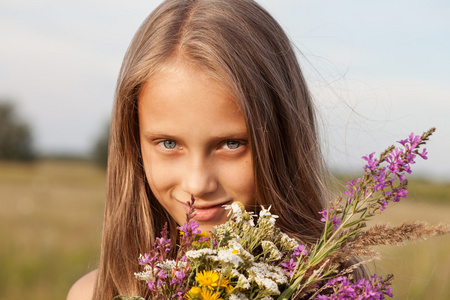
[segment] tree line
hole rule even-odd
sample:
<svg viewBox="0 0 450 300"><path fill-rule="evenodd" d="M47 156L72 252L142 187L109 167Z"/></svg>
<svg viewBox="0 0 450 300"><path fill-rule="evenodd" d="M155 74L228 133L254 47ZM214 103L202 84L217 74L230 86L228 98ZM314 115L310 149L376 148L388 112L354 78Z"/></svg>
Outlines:
<svg viewBox="0 0 450 300"><path fill-rule="evenodd" d="M7 160L14 160L29 161L35 159L35 153L33 149L32 133L29 124L19 118L14 106L11 102L0 103L0 159Z"/></svg>
<svg viewBox="0 0 450 300"><path fill-rule="evenodd" d="M10 101L0 100L0 160L31 161L39 158L35 150L33 143L33 135L31 125L20 117L14 104ZM109 133L109 125L107 125L100 134L94 144L89 158L102 167L106 167L107 160Z"/></svg>

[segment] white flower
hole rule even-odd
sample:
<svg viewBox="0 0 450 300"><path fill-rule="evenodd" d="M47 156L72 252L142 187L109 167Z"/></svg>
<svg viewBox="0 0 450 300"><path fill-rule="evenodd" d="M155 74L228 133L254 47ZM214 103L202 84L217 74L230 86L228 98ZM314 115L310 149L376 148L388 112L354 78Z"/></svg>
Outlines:
<svg viewBox="0 0 450 300"><path fill-rule="evenodd" d="M215 255L217 252L217 250L210 249L208 248L203 248L205 249L194 250L190 250L185 253L185 256L190 259L197 259L203 256L210 255Z"/></svg>
<svg viewBox="0 0 450 300"><path fill-rule="evenodd" d="M261 289L262 288L266 288L269 293L274 294L279 295L280 293L278 286L274 281L268 278L259 277L255 277L255 281Z"/></svg>
<svg viewBox="0 0 450 300"><path fill-rule="evenodd" d="M270 279L274 281L278 284L284 284L288 283L288 277L284 273L283 269L277 266L273 266L265 263L254 263L253 266L248 269L250 283L254 281L258 283L257 279L262 283L261 279L265 278Z"/></svg>
<svg viewBox="0 0 450 300"><path fill-rule="evenodd" d="M219 241L225 238L236 236L237 236L232 227L227 224L229 223L225 223L220 225L214 226L214 233L216 237L217 241Z"/></svg>
<svg viewBox="0 0 450 300"><path fill-rule="evenodd" d="M238 202L234 202L230 205L224 205L222 206L226 209L224 210L230 210L230 211L227 216L233 215L233 217L240 218L245 210L242 204Z"/></svg>
<svg viewBox="0 0 450 300"><path fill-rule="evenodd" d="M173 260L165 260L164 262L156 264L161 269L165 271L167 271L171 272L173 268L177 267L176 266L176 262Z"/></svg>
<svg viewBox="0 0 450 300"><path fill-rule="evenodd" d="M153 276L152 271L146 268L146 271L135 273L134 274L136 279L139 280L149 281L152 280Z"/></svg>
<svg viewBox="0 0 450 300"><path fill-rule="evenodd" d="M248 279L242 274L239 274L238 281L236 285L236 287L239 287L245 289L250 289L250 283Z"/></svg>
<svg viewBox="0 0 450 300"><path fill-rule="evenodd" d="M264 296L264 297L260 299L262 300L273 300L273 298L269 296Z"/></svg>
<svg viewBox="0 0 450 300"><path fill-rule="evenodd" d="M231 294L228 299L231 300L248 300L248 299L244 294L237 292L239 293L233 294Z"/></svg>
<svg viewBox="0 0 450 300"><path fill-rule="evenodd" d="M252 211L250 214L249 212L250 218L248 221L248 224L252 227L256 226L255 225L253 218L254 216Z"/></svg>
<svg viewBox="0 0 450 300"><path fill-rule="evenodd" d="M286 234L282 232L281 233L281 239L280 244L281 242L282 247L284 247L291 251L298 247L299 244L298 243L296 240L291 238Z"/></svg>
<svg viewBox="0 0 450 300"><path fill-rule="evenodd" d="M237 240L233 239L228 242L228 247L232 248L233 250L237 250L239 255L250 261L254 261L254 256L243 248L242 246Z"/></svg>
<svg viewBox="0 0 450 300"><path fill-rule="evenodd" d="M262 241L261 246L262 244L263 251L266 252L270 253L270 255L269 259L272 260L276 260L281 259L282 254L278 249L276 245L271 241L265 240L266 241Z"/></svg>
<svg viewBox="0 0 450 300"><path fill-rule="evenodd" d="M268 219L272 226L273 225L274 225L276 221L276 218L280 217L278 215L274 215L270 213L270 211L271 205L267 210L262 206L261 205L261 210L259 214L260 218L263 219L265 218Z"/></svg>
<svg viewBox="0 0 450 300"><path fill-rule="evenodd" d="M241 274L240 272L235 269L231 269L230 274L230 278L235 278L240 276Z"/></svg>
<svg viewBox="0 0 450 300"><path fill-rule="evenodd" d="M197 259L203 256L203 255L200 251L196 250L190 250L185 253L185 256L190 259Z"/></svg>
<svg viewBox="0 0 450 300"><path fill-rule="evenodd" d="M239 267L239 265L244 263L240 256L239 257L239 252L235 249L224 249L218 251L216 256L208 256L208 258L214 260L214 261L218 261L222 263L229 263L233 264L235 268Z"/></svg>
<svg viewBox="0 0 450 300"><path fill-rule="evenodd" d="M235 220L234 221L238 223L243 222L253 227L255 226L253 219L254 215L253 216L253 212L247 212L243 204L239 202L234 202L230 205L224 205L222 206L226 209L224 210L230 210L227 216L229 217L231 214L231 218Z"/></svg>

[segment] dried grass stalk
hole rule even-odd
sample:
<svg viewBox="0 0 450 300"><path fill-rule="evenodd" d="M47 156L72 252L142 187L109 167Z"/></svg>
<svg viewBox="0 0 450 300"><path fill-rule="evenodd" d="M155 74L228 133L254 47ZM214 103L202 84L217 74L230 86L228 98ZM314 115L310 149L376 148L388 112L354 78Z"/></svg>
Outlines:
<svg viewBox="0 0 450 300"><path fill-rule="evenodd" d="M354 238L350 239L343 244L339 252L338 252L331 258L331 262L338 263L344 263L354 257L369 257L372 259L380 259L380 254L373 249L372 246L385 245L404 245L405 242L410 241L424 240L428 237L437 236L450 233L450 226L446 224L430 225L424 222L417 222L419 221L410 223L406 222L398 226L390 227L388 224L376 225L367 230L357 234Z"/></svg>
<svg viewBox="0 0 450 300"><path fill-rule="evenodd" d="M450 226L446 224L430 225L424 222L417 221L410 223L406 222L398 226L391 227L386 224L376 225L369 229L359 234L352 239L346 247L364 248L368 246L385 245L402 245L407 241L411 241L424 240L428 237L437 236L449 233L450 231Z"/></svg>

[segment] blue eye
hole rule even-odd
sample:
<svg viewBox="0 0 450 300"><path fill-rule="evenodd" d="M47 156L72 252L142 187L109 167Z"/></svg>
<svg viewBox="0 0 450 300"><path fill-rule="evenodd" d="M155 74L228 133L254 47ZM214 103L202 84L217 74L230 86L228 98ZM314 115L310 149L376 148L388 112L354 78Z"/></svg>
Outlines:
<svg viewBox="0 0 450 300"><path fill-rule="evenodd" d="M159 143L165 148L168 149L172 149L176 148L177 144L175 141L171 140L165 140Z"/></svg>
<svg viewBox="0 0 450 300"><path fill-rule="evenodd" d="M240 142L231 140L232 141L227 141L225 144L228 149L236 149L240 147L241 145L241 143Z"/></svg>

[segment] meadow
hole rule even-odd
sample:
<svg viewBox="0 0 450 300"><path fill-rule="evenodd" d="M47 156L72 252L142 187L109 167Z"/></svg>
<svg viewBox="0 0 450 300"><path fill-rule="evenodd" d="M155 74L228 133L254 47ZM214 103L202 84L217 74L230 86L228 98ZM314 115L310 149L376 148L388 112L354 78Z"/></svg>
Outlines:
<svg viewBox="0 0 450 300"><path fill-rule="evenodd" d="M2 299L30 299L39 300L64 299L70 287L80 276L95 268L98 257L100 244L105 184L105 171L86 161L68 161L44 160L28 163L0 162L0 234L2 241L0 248L0 292ZM379 247L384 259L371 265L372 270L380 274L394 273L394 299L450 299L450 234L399 247ZM376 217L373 222L388 222L392 224L398 224L406 220L423 220L434 224L440 222L450 223L450 183L432 183L425 180L414 179L410 181L409 199L392 206L384 213Z"/></svg>

